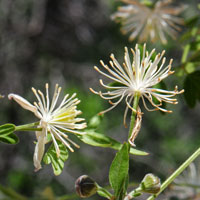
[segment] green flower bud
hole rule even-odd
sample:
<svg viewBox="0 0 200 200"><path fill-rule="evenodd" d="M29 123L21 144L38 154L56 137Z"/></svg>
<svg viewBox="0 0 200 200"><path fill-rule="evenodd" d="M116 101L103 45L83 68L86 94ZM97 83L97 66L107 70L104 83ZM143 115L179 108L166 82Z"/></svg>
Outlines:
<svg viewBox="0 0 200 200"><path fill-rule="evenodd" d="M92 117L89 122L88 127L91 128L97 128L100 124L103 118L103 116L101 115L96 115Z"/></svg>
<svg viewBox="0 0 200 200"><path fill-rule="evenodd" d="M80 176L76 181L75 184L76 191L78 195L82 198L86 198L91 196L95 194L97 191L97 186L96 182L92 180L89 176L85 175Z"/></svg>
<svg viewBox="0 0 200 200"><path fill-rule="evenodd" d="M159 192L160 190L161 185L160 180L158 177L153 174L149 173L150 174L146 174L142 181L140 185L140 189L141 188L143 192L155 194Z"/></svg>

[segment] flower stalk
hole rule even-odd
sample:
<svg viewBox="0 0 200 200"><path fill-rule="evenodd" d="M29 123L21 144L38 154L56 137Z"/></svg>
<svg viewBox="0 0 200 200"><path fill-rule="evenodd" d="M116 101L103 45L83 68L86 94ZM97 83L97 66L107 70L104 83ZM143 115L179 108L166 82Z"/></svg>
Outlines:
<svg viewBox="0 0 200 200"><path fill-rule="evenodd" d="M129 140L132 134L133 129L135 124L135 122L137 111L138 106L140 97L139 93L136 93L134 98L133 107L131 118L129 132L128 138Z"/></svg>
<svg viewBox="0 0 200 200"><path fill-rule="evenodd" d="M130 200L134 198L135 197L137 197L141 195L142 193L141 194L142 190L141 187L139 187L129 193L124 199L125 200Z"/></svg>
<svg viewBox="0 0 200 200"><path fill-rule="evenodd" d="M97 193L101 196L108 198L106 199L111 199L113 196L108 190L102 187L97 184Z"/></svg>
<svg viewBox="0 0 200 200"><path fill-rule="evenodd" d="M15 131L40 131L43 129L41 128L32 128L39 125L39 122L35 122L33 123L26 124L24 125L20 125L15 127Z"/></svg>
<svg viewBox="0 0 200 200"><path fill-rule="evenodd" d="M167 179L161 186L160 191L158 193L151 196L146 200L153 200L163 191L168 187L168 185L172 183L176 177L180 175L195 159L200 155L200 148L198 148L183 164L168 178Z"/></svg>
<svg viewBox="0 0 200 200"><path fill-rule="evenodd" d="M190 44L187 44L184 48L183 54L181 59L181 63L185 63L187 60L188 55L191 47Z"/></svg>

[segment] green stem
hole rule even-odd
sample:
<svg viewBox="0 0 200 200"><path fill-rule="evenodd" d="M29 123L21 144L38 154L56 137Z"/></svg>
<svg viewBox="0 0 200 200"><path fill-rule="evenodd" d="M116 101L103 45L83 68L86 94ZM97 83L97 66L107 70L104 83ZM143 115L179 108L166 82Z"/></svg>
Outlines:
<svg viewBox="0 0 200 200"><path fill-rule="evenodd" d="M193 37L197 35L198 31L198 27L193 27L191 33L191 34Z"/></svg>
<svg viewBox="0 0 200 200"><path fill-rule="evenodd" d="M143 194L141 193L142 191L141 187L139 187L129 193L125 198L124 200L129 200L135 197L137 197Z"/></svg>
<svg viewBox="0 0 200 200"><path fill-rule="evenodd" d="M130 124L129 133L128 140L130 138L134 127L135 123L136 112L132 111L131 119ZM135 110L137 110L138 105L140 97L140 95L136 93L134 97L133 108Z"/></svg>
<svg viewBox="0 0 200 200"><path fill-rule="evenodd" d="M160 191L156 194L149 197L147 200L154 200L167 186L173 182L176 177L180 175L180 173L182 173L185 169L186 168L200 155L200 148L199 148L183 163L166 181L161 185L161 187Z"/></svg>
<svg viewBox="0 0 200 200"><path fill-rule="evenodd" d="M15 127L15 131L40 131L43 129L39 128L32 128L39 125L39 122L34 122L36 123L32 123L18 126Z"/></svg>
<svg viewBox="0 0 200 200"><path fill-rule="evenodd" d="M111 199L113 195L107 190L104 188L98 185L97 186L97 193L101 196L106 197L107 199ZM101 194L102 194L103 195L101 195Z"/></svg>
<svg viewBox="0 0 200 200"><path fill-rule="evenodd" d="M140 96L139 93L135 93L133 105L133 108L131 117L130 124L128 137L128 141L129 141L130 137L132 136L132 132L135 124L136 113L138 106ZM128 143L129 152L130 152L131 144L128 142ZM129 178L129 174L127 174L126 180L130 179ZM125 180L124 183L126 182ZM128 154L129 157L129 153Z"/></svg>
<svg viewBox="0 0 200 200"><path fill-rule="evenodd" d="M190 44L187 44L184 48L183 55L182 53L181 63L185 63L187 59L188 54L190 49Z"/></svg>
<svg viewBox="0 0 200 200"><path fill-rule="evenodd" d="M20 194L19 194L12 189L11 188L7 188L1 185L0 186L0 191L4 194L12 199L19 200L27 200L28 198L27 197L23 196Z"/></svg>

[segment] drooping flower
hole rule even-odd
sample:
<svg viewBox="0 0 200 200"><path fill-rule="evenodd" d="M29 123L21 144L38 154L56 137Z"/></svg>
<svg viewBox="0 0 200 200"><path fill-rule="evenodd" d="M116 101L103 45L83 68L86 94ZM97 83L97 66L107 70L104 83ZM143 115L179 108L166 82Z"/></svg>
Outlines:
<svg viewBox="0 0 200 200"><path fill-rule="evenodd" d="M133 101L135 95L139 95L143 103L145 108L149 111L160 110L164 112L173 112L162 107L162 102L177 104L177 99L173 98L174 96L183 92L183 90L179 91L177 85L174 90L175 91L170 91L158 88L154 88L154 86L173 73L171 70L172 58L169 63L165 68L164 66L166 58L162 58L165 52L164 50L161 54L157 54L154 60L152 60L152 56L155 51L155 49L152 50L150 54L146 50L146 46L144 43L142 58L137 44L135 50L131 49L133 56L133 61L131 62L127 47L125 47L125 51L124 62L122 66L119 63L111 53L110 67L101 60L100 62L104 69L107 70L107 73L102 71L96 66L94 68L100 73L110 79L115 83L111 85L106 85L101 78L100 80L100 84L109 91L104 92L98 91L100 92L94 91L91 87L90 90L104 99L109 100L112 106L106 110L99 113L102 114L109 111L115 107L125 98L126 106L124 117L124 125L126 120L126 116L129 108L136 112L132 107L131 104ZM153 109L149 109L146 104L145 99L149 101L153 107ZM156 98L159 103L154 102ZM115 102L113 102L114 99L119 99ZM160 60L161 64L159 65Z"/></svg>
<svg viewBox="0 0 200 200"><path fill-rule="evenodd" d="M148 41L147 40L149 37L152 42L154 42L160 39L163 44L167 43L166 33L174 39L177 37L177 33L181 30L180 26L184 24L184 20L180 17L176 17L186 8L183 5L175 6L172 5L173 0L163 0L158 1L151 7L139 2L138 0L120 0L123 2L127 4L127 5L119 7L117 12L110 17L117 22L120 22L122 26L121 30L123 34L131 33L129 38L131 42L138 36L139 43L140 42Z"/></svg>
<svg viewBox="0 0 200 200"><path fill-rule="evenodd" d="M45 149L45 145L47 142L47 137L50 133L58 158L60 155L60 150L57 141L58 140L68 147L73 153L74 149L69 145L71 144L78 148L80 147L75 143L68 137L67 132L77 134L83 134L85 133L77 130L81 129L85 129L86 125L83 118L77 118L77 115L81 114L81 111L77 110L77 104L81 101L77 99L79 98L75 98L76 94L73 94L70 98L68 93L61 102L59 106L56 107L61 90L61 86L60 88L56 83L54 94L51 102L50 103L49 91L49 87L46 83L46 96L39 90L32 88L32 90L36 97L39 103L34 102L33 105L26 100L22 97L16 94L9 94L8 97L10 100L13 99L25 109L30 111L34 113L40 120L39 124L37 128L41 128L41 131L36 131L36 135L37 141L34 154L34 165L37 172L41 167L41 162Z"/></svg>

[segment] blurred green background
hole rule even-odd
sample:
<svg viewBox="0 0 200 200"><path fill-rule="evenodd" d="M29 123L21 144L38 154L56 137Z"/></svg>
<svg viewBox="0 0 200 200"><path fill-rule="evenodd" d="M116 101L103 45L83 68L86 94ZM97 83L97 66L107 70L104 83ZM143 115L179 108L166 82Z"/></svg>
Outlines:
<svg viewBox="0 0 200 200"><path fill-rule="evenodd" d="M81 102L78 108L83 111L82 117L85 117L87 121L95 114L107 108L109 104L104 100L89 91L89 87L100 89L99 82L100 74L93 69L94 65L100 66L99 61L101 59L108 63L110 54L114 53L117 60L122 61L124 52L124 46L134 47L137 41L130 43L127 36L122 35L119 30L121 26L111 21L110 16L122 3L112 0L16 0L0 0L0 93L6 96L0 100L0 124L11 122L17 125L33 122L37 120L32 114L22 109L14 102L10 102L7 98L8 93L15 93L21 95L32 103L35 99L30 87L37 88L44 91L45 83L49 83L52 92L56 83L62 86L64 93L76 93ZM0 143L0 185L11 188L19 193L28 197L37 199L43 194L43 199L55 199L62 196L75 193L74 186L75 180L83 174L87 174L97 181L102 186L108 185L108 177L109 167L115 155L115 151L87 145L73 137L81 147L71 154L61 175L56 177L53 173L51 166L43 165L43 169L35 174L32 160L35 146L33 142L35 138L35 133L18 133L21 142L15 146ZM182 94L177 97L180 104L166 107L173 110L173 114L163 114L159 112L148 112L143 109L144 113L142 127L136 141L137 148L151 153L148 157L131 156L130 167L130 180L134 182L140 182L146 173L155 173L163 180L185 160L199 145L200 137L200 107L198 103L194 109L188 108ZM99 131L118 140L123 143L126 139L128 130L123 125L123 114L125 106L123 102L122 104L106 114ZM162 45L158 42L153 44L147 42L147 47L149 51L156 47L157 52L166 50L167 63L170 58L174 59L174 66L181 62L182 46L178 39L174 41L169 39L167 45ZM197 6L198 1L185 1L189 6L183 14L184 19L189 18L198 13ZM173 90L174 85L178 85L181 90L183 86L183 77L171 76L165 80L169 90ZM87 199L103 200L96 196ZM4 195L0 193L0 199L7 199ZM72 195L69 199L80 199ZM182 32L186 31L183 27ZM64 196L63 200L68 198Z"/></svg>

